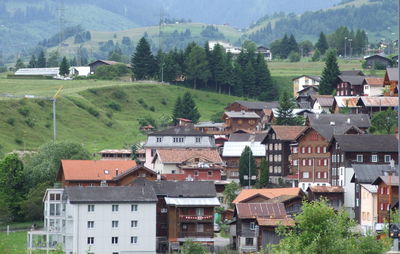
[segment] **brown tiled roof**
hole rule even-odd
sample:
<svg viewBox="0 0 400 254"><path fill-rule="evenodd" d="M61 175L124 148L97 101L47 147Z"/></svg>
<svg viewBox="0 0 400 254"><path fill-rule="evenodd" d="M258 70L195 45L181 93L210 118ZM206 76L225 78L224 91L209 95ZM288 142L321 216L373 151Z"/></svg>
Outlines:
<svg viewBox="0 0 400 254"><path fill-rule="evenodd" d="M398 81L398 77L399 77L398 73L398 69L396 68L387 68L386 72L388 76L388 79L391 81Z"/></svg>
<svg viewBox="0 0 400 254"><path fill-rule="evenodd" d="M254 196L259 195L263 196L269 199L271 199L279 196L288 195L297 196L301 195L302 192L300 188L267 188L265 189L243 189L235 199L232 203L236 204L248 199Z"/></svg>
<svg viewBox="0 0 400 254"><path fill-rule="evenodd" d="M372 86L383 86L384 84L384 78L374 77L366 77L364 83Z"/></svg>
<svg viewBox="0 0 400 254"><path fill-rule="evenodd" d="M317 193L344 193L344 191L343 187L339 186L311 186L307 188L312 192Z"/></svg>
<svg viewBox="0 0 400 254"><path fill-rule="evenodd" d="M330 107L332 106L334 101L334 97L331 95L319 95L315 96L316 101L318 101L318 102L321 106L322 107Z"/></svg>
<svg viewBox="0 0 400 254"><path fill-rule="evenodd" d="M284 126L274 125L270 127L274 130L274 131L278 139L283 140L294 140L305 131L308 127L306 126Z"/></svg>
<svg viewBox="0 0 400 254"><path fill-rule="evenodd" d="M118 174L121 174L127 170L136 166L136 162L133 160L61 160L61 164L59 173L57 178L60 180L61 173L63 172L66 181L83 180L94 181L111 180L117 175L116 172L118 169Z"/></svg>
<svg viewBox="0 0 400 254"><path fill-rule="evenodd" d="M259 218L261 217L257 218L257 222L259 226L277 226L281 225L286 226L293 226L295 225L295 221L291 218Z"/></svg>
<svg viewBox="0 0 400 254"><path fill-rule="evenodd" d="M358 105L363 105L367 107L397 107L398 105L398 98L396 97L377 97L367 96L363 96L359 98Z"/></svg>
<svg viewBox="0 0 400 254"><path fill-rule="evenodd" d="M238 203L237 205L236 203L236 208L237 214L239 219L250 218L264 217L269 218L286 218L286 211L283 203L278 203L269 204L265 203Z"/></svg>
<svg viewBox="0 0 400 254"><path fill-rule="evenodd" d="M222 163L222 160L217 150L215 149L157 149L157 155L163 163L181 163L188 160L192 158L202 158L213 163Z"/></svg>

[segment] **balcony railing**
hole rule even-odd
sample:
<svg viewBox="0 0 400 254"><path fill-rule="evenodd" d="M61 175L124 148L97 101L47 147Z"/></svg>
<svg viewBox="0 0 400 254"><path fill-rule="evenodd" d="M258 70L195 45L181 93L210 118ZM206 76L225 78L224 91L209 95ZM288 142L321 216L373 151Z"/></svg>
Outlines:
<svg viewBox="0 0 400 254"><path fill-rule="evenodd" d="M212 222L214 218L213 219L213 215L201 215L203 216L195 215L179 215L179 217L180 221L187 222L203 221L202 222L208 221Z"/></svg>
<svg viewBox="0 0 400 254"><path fill-rule="evenodd" d="M180 238L213 238L214 234L213 232L192 232L189 231L185 232L180 232L179 235Z"/></svg>

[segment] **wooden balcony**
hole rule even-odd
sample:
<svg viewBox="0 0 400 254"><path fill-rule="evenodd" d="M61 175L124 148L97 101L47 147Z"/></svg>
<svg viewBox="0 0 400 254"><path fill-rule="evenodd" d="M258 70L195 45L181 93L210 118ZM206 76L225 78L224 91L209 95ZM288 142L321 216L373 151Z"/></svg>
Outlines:
<svg viewBox="0 0 400 254"><path fill-rule="evenodd" d="M214 234L214 232L200 232L187 231L183 232L180 232L179 234L179 238L213 238Z"/></svg>
<svg viewBox="0 0 400 254"><path fill-rule="evenodd" d="M180 222L213 222L214 218L213 215L205 215L201 216L195 215L179 215L179 218Z"/></svg>

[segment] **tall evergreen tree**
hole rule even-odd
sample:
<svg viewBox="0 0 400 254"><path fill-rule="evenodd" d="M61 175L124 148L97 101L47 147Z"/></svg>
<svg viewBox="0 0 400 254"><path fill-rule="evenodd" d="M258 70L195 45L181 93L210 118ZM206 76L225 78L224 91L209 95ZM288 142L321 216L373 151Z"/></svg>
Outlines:
<svg viewBox="0 0 400 254"><path fill-rule="evenodd" d="M229 51L226 55L224 65L224 82L225 84L228 88L228 94L231 95L231 91L234 83L234 69L232 59L233 58L231 53Z"/></svg>
<svg viewBox="0 0 400 254"><path fill-rule="evenodd" d="M245 67L244 72L242 72L242 76L243 88L244 94L246 97L253 98L256 96L256 80L255 71L253 65L251 61L248 61L247 65Z"/></svg>
<svg viewBox="0 0 400 254"><path fill-rule="evenodd" d="M173 111L173 120L176 125L177 121L176 118L183 118L187 119L192 120L193 123L197 123L200 117L200 113L199 113L196 105L190 93L186 92L182 97L179 96L176 101L175 104Z"/></svg>
<svg viewBox="0 0 400 254"><path fill-rule="evenodd" d="M221 86L224 81L225 76L224 75L224 69L225 53L224 49L221 45L217 44L216 44L213 49L211 53L212 65L212 71L213 79L215 83L216 90L218 90L220 94L221 92Z"/></svg>
<svg viewBox="0 0 400 254"><path fill-rule="evenodd" d="M287 35L285 34L281 41L280 40L279 51L280 56L282 59L286 59L288 56L290 52L289 41L289 39Z"/></svg>
<svg viewBox="0 0 400 254"><path fill-rule="evenodd" d="M340 74L339 66L338 65L336 55L336 50L332 49L331 49L327 51L326 58L325 67L322 73L321 80L319 88L319 93L323 95L330 95L333 93L334 89L334 85L336 84L338 77Z"/></svg>
<svg viewBox="0 0 400 254"><path fill-rule="evenodd" d="M193 88L196 89L197 87L197 81L199 80L205 82L209 79L211 75L206 55L204 49L196 45L191 50L187 58L185 59L186 71L188 79L193 81Z"/></svg>
<svg viewBox="0 0 400 254"><path fill-rule="evenodd" d="M264 57L260 54L258 54L257 57L255 66L256 86L256 97L261 100L265 100L266 101L275 99L278 93L276 88L273 83L269 69L266 62L265 61Z"/></svg>
<svg viewBox="0 0 400 254"><path fill-rule="evenodd" d="M64 56L61 62L59 69L59 73L61 76L65 76L69 75L70 70L69 69L70 67L66 57Z"/></svg>
<svg viewBox="0 0 400 254"><path fill-rule="evenodd" d="M239 163L239 176L240 184L243 186L248 186L249 182L249 170L250 172L250 184L251 186L255 184L256 180L252 179L257 177L257 173L256 162L254 157L252 151L249 146L246 146L242 152ZM245 179L245 176L247 176L247 179ZM249 169L250 166L250 171Z"/></svg>
<svg viewBox="0 0 400 254"><path fill-rule="evenodd" d="M329 46L328 47L328 43L325 35L322 31L319 36L319 38L316 44L315 45L316 49L318 49L320 54L324 55Z"/></svg>
<svg viewBox="0 0 400 254"><path fill-rule="evenodd" d="M289 95L285 90L279 100L279 106L277 111L276 122L277 125L297 125L301 124L301 119L300 119L293 114L293 110L296 106L294 99L291 97Z"/></svg>
<svg viewBox="0 0 400 254"><path fill-rule="evenodd" d="M173 115L173 120L174 124L177 124L178 121L177 118L183 118L183 114L182 109L183 105L182 104L182 100L181 96L177 96L179 97L176 99L174 107L172 117Z"/></svg>
<svg viewBox="0 0 400 254"><path fill-rule="evenodd" d="M257 183L257 188L264 188L268 187L269 183L269 170L267 161L264 159L263 158L260 164L260 176Z"/></svg>
<svg viewBox="0 0 400 254"><path fill-rule="evenodd" d="M153 77L157 70L156 62L152 53L150 49L150 46L148 42L145 38L146 37L142 37L139 41L138 46L137 44L136 50L132 57L131 62L133 69L134 74L136 79L142 80L143 79L147 79Z"/></svg>
<svg viewBox="0 0 400 254"><path fill-rule="evenodd" d="M16 63L15 66L15 70L17 70L25 67L24 63L23 62L20 58L18 58Z"/></svg>
<svg viewBox="0 0 400 254"><path fill-rule="evenodd" d="M47 66L47 64L45 54L43 50L39 53L39 54L37 62L37 67L40 68L46 68Z"/></svg>
<svg viewBox="0 0 400 254"><path fill-rule="evenodd" d="M37 63L35 55L32 55L28 65L28 68L37 68Z"/></svg>
<svg viewBox="0 0 400 254"><path fill-rule="evenodd" d="M293 34L291 34L288 41L288 47L287 45L289 53L294 52L298 53L299 51L299 47L297 42Z"/></svg>

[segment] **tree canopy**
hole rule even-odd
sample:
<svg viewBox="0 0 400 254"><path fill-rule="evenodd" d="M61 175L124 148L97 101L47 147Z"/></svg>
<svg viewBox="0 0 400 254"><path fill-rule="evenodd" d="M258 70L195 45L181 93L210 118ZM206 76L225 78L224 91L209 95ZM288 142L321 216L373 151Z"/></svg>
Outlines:
<svg viewBox="0 0 400 254"><path fill-rule="evenodd" d="M293 113L293 109L295 109L296 105L296 104L293 97L289 96L288 92L284 91L281 97L280 96L279 105L277 111L277 115L275 120L275 124L280 125L297 125L302 124L302 119Z"/></svg>
<svg viewBox="0 0 400 254"><path fill-rule="evenodd" d="M336 55L336 50L332 49L329 49L326 54L326 58L325 65L324 69L322 73L319 89L319 93L323 95L331 95L333 92L337 81L340 74L339 66L338 65Z"/></svg>
<svg viewBox="0 0 400 254"><path fill-rule="evenodd" d="M394 134L396 126L397 126L397 112L390 109L387 109L389 110L374 113L371 120L371 125L370 130L372 133L383 134Z"/></svg>
<svg viewBox="0 0 400 254"><path fill-rule="evenodd" d="M148 42L145 37L142 37L139 41L139 42L136 48L135 52L132 57L131 62L134 74L136 79L142 80L143 79L147 79L153 77L157 71L157 65L154 57L151 51L150 46Z"/></svg>
<svg viewBox="0 0 400 254"><path fill-rule="evenodd" d="M252 187L255 183L257 178L257 171L258 173L256 162L251 149L249 146L246 146L242 152L239 163L239 178L241 186L248 186L249 182L249 177L251 177L250 184ZM249 172L250 172L250 176L249 176ZM250 166L250 170L249 169Z"/></svg>
<svg viewBox="0 0 400 254"><path fill-rule="evenodd" d="M175 123L177 123L177 118L183 118L191 120L193 123L197 123L200 118L200 114L194 101L192 95L188 92L187 92L181 97L179 96L176 101L175 104L173 111L173 118Z"/></svg>
<svg viewBox="0 0 400 254"><path fill-rule="evenodd" d="M63 57L62 61L61 62L59 70L59 74L62 76L67 76L70 72L69 67L70 69L70 66L68 62L66 57Z"/></svg>

